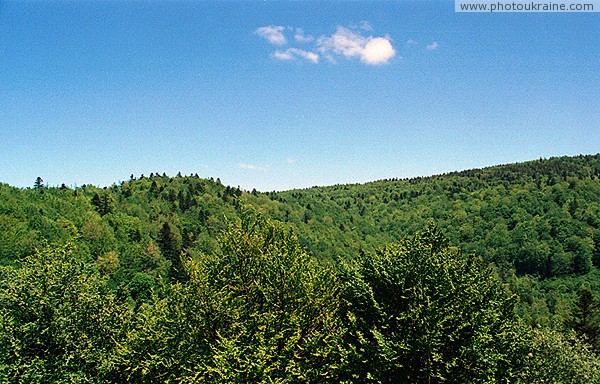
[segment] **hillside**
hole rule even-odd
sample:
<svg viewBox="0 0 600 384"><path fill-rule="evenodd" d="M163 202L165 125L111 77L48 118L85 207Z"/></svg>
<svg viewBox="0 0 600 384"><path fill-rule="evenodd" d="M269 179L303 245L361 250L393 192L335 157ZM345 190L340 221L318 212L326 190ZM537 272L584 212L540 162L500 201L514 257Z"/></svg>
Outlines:
<svg viewBox="0 0 600 384"><path fill-rule="evenodd" d="M555 158L453 173L425 178L384 180L360 185L340 185L270 193L247 192L195 176L171 178L154 174L102 189L87 185L72 191L66 187L21 190L5 185L0 185L0 224L4 230L0 248L0 260L8 261L30 254L42 240L52 243L63 241L76 231L85 240L105 236L103 245L86 243L93 259L103 252L116 250L121 254L128 252L120 248L127 242L142 243L157 239L161 224L168 222L176 228L184 249L209 250L226 217L236 217L240 205L251 204L271 217L295 227L303 246L317 258L333 260L354 257L362 251L368 251L417 232L432 218L453 242L467 252L474 251L486 260L504 268L515 268L518 274L531 274L543 278L588 273L592 265L600 265L600 155Z"/></svg>
<svg viewBox="0 0 600 384"><path fill-rule="evenodd" d="M236 353L231 345L260 345L265 342L257 332L271 326L270 319L289 315L287 310L273 312L263 303L280 271L289 271L300 296L292 300L305 318L280 318L290 328L269 337L301 337L293 343L263 346L276 355L286 348L291 352L308 337L316 355L327 349L329 362L310 374L314 381L328 369L340 368L339 358L358 369L347 377L347 364L337 375L360 382L368 376L389 377L391 371L404 378L426 377L402 366L387 366L398 351L391 347L410 325L390 322L409 314L418 320L433 314L426 309L388 301L397 294L389 276L396 276L399 286L435 287L431 293L415 292L417 303L421 294L432 295L426 300L441 300L437 311L456 310L452 316L489 323L489 333L508 336L505 346L484 346L498 351L493 364L499 370L509 362L507 357L547 343L565 346L555 353L578 356L592 366L587 352L569 335L572 330L586 335L591 348L599 348L590 335L600 328L597 318L582 318L577 311L591 306L600 290L600 155L555 158L452 173L424 178L383 180L359 185L340 185L279 192L246 192L196 175L171 177L154 173L105 188L85 186L76 189L48 187L38 181L30 190L0 184L0 256L3 296L8 304L23 280L33 284L50 277L41 271L49 270L63 280L50 283L51 289L83 289L80 297L93 297L98 307L114 313L120 324L97 324L118 339L138 354L125 362L125 350L87 351L97 357L109 352L115 366L102 369L136 369L118 380L165 380L169 378L142 365L171 363L149 359L144 342L163 332L173 332L168 322L181 322L193 328L216 320L215 329L229 332L222 345L201 344L227 354L223 361L210 360L221 368ZM444 364L425 374L430 378L450 374L459 382L469 376L445 364L454 358L453 348L417 352L424 340L433 335L424 331L424 339L404 340L410 353L401 358L407 361L420 354L443 357ZM198 306L198 314L171 312L179 299L194 308L196 294L218 313L237 310L239 292L244 292L248 312L228 320L218 320ZM440 346L465 338L465 359L478 359L471 343L487 336L472 334L453 323L444 323L454 334L448 340L438 334ZM525 330L516 324L522 321L548 330L519 351L505 349ZM479 296L473 298L482 317L469 319L460 301L477 291L488 292L500 307ZM322 301L323 323L311 323L312 304L301 304ZM0 351L23 339L7 333L0 337ZM237 340L229 322L242 326L250 339ZM314 362L307 355L293 364L297 374ZM334 344L319 344L317 328L336 340ZM0 378L14 366L16 361L0 363ZM178 366L171 374L183 377L190 367ZM14 315L17 304L0 308L9 317ZM205 376L212 383L235 376ZM194 359L218 358L198 352ZM153 317L164 310L165 324ZM458 293L439 297L439 289ZM242 380L260 381L258 373ZM196 325L186 323L194 316L200 316ZM218 338L211 333L192 337ZM72 269L77 277L61 275ZM187 352L178 349L183 362ZM223 296L223 302L213 302L213 298ZM411 367L424 363L416 358ZM165 341L178 337L164 334ZM45 288L38 292L44 302ZM146 328L158 333L144 334ZM245 273L254 274L247 282Z"/></svg>
<svg viewBox="0 0 600 384"><path fill-rule="evenodd" d="M518 274L532 274L543 278L588 273L592 264L600 265L600 155L556 158L453 173L425 178L397 180L384 180L361 185L344 185L283 192L268 195L278 203L269 213L276 218L295 225L304 245L316 255L325 255L330 258L355 256L361 249L368 250L414 233L432 218L451 239L453 244L468 252L474 251L486 260L502 267L515 268Z"/></svg>

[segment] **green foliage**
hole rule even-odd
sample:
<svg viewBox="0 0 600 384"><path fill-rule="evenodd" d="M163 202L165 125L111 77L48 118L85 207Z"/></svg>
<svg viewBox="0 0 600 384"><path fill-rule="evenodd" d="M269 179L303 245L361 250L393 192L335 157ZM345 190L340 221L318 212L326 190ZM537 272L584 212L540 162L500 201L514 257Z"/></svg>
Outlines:
<svg viewBox="0 0 600 384"><path fill-rule="evenodd" d="M112 211L112 198L109 192L105 192L100 195L97 193L95 193L92 199L92 203L101 216L104 216Z"/></svg>
<svg viewBox="0 0 600 384"><path fill-rule="evenodd" d="M513 354L521 355L525 343L514 312L514 299L496 277L477 258L464 256L457 250L448 246L448 241L435 226L430 224L418 235L387 246L373 254L366 255L357 270L349 274L346 294L348 317L352 326L350 343L355 349L355 375L358 382L420 382L424 383L447 382L461 383L472 382L508 382L517 367L512 358Z"/></svg>
<svg viewBox="0 0 600 384"><path fill-rule="evenodd" d="M45 187L21 190L0 183L0 382L391 382L597 382L597 357L593 352L597 320L585 312L597 305L578 290L587 286L593 299L600 291L600 155L556 158L429 177L266 193L247 193L212 180L155 173L105 188L85 186L76 189Z"/></svg>
<svg viewBox="0 0 600 384"><path fill-rule="evenodd" d="M384 180L360 185L339 185L281 192L269 194L274 203L264 206L274 218L291 223L296 227L301 242L312 254L332 260L353 258L361 249L372 252L377 248L415 233L426 225L428 220L433 219L450 238L451 244L469 252L474 251L487 262L494 262L504 274L515 268L518 275L530 274L540 278L560 277L585 274L591 271L593 260L600 261L598 244L600 240L600 155L565 157L458 172L425 178Z"/></svg>
<svg viewBox="0 0 600 384"><path fill-rule="evenodd" d="M0 264L7 264L16 259L20 259L27 255L32 253L36 242L36 233L28 227L28 225L16 218L9 216L0 214Z"/></svg>
<svg viewBox="0 0 600 384"><path fill-rule="evenodd" d="M525 384L534 383L561 384L583 384L600 383L600 358L591 351L589 347L571 333L564 334L547 328L534 330L532 336L532 351L525 356L519 356L526 363L517 382Z"/></svg>
<svg viewBox="0 0 600 384"><path fill-rule="evenodd" d="M533 327L548 327L558 330L566 330L572 328L568 324L575 308L575 303L578 299L578 292L582 286L588 287L593 292L600 292L600 271L595 268L589 274L582 276L573 276L540 280L532 276L525 276L519 277L514 275L505 277L509 283L512 291L519 297L517 312L525 321Z"/></svg>
<svg viewBox="0 0 600 384"><path fill-rule="evenodd" d="M598 301L592 292L588 287L581 287L578 293L578 297L573 310L572 316L568 321L568 323L572 328L583 340L589 344L594 351L600 352L600 310Z"/></svg>
<svg viewBox="0 0 600 384"><path fill-rule="evenodd" d="M332 268L319 264L302 250L292 232L281 224L246 213L242 217L243 223L231 223L219 238L220 250L210 255L202 255L198 260L188 260L186 269L190 279L184 284L169 285L165 299L156 299L153 304L142 306L135 332L130 333L128 341L120 351L120 361L127 373L127 380L135 382L160 382L168 380L179 382L317 382L334 378L342 362L341 345L342 326L338 314L339 298L339 286Z"/></svg>
<svg viewBox="0 0 600 384"><path fill-rule="evenodd" d="M158 240L158 244L165 259L170 262L169 277L173 282L181 282L185 280L186 276L183 265L181 261L181 237L176 228L168 222L164 222L159 233Z"/></svg>
<svg viewBox="0 0 600 384"><path fill-rule="evenodd" d="M110 379L110 357L117 343L124 338L131 313L128 307L118 301L101 279L80 262L74 258L70 247L44 250L26 258L17 267L1 267L0 302L0 381L7 383L27 383L96 382Z"/></svg>

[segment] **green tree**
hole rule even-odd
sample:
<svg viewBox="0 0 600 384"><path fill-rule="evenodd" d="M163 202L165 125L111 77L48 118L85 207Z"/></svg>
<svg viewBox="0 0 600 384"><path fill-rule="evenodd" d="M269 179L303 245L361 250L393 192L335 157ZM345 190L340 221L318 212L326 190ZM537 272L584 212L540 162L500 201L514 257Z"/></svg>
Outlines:
<svg viewBox="0 0 600 384"><path fill-rule="evenodd" d="M43 190L45 186L44 185L44 181L41 177L37 177L34 183L34 189L38 191L42 191Z"/></svg>
<svg viewBox="0 0 600 384"><path fill-rule="evenodd" d="M165 259L170 262L169 276L172 282L183 282L186 278L186 274L181 259L181 237L177 228L168 222L164 222L159 233L158 244Z"/></svg>
<svg viewBox="0 0 600 384"><path fill-rule="evenodd" d="M18 267L0 267L0 370L0 381L4 383L51 383L98 382L110 380L115 374L111 361L116 345L124 339L131 316L130 308L117 300L102 280L73 256L71 244L60 248L44 250L26 258Z"/></svg>
<svg viewBox="0 0 600 384"><path fill-rule="evenodd" d="M600 313L598 301L596 297L588 287L581 287L578 293L578 297L574 304L574 307L571 318L567 322L577 334L584 339L584 341L590 344L595 351L600 352Z"/></svg>
<svg viewBox="0 0 600 384"><path fill-rule="evenodd" d="M600 359L591 351L589 346L584 343L571 332L566 334L545 328L531 330L531 351L520 358L524 361L524 366L515 382L525 384L537 383L558 384L595 384L600 383Z"/></svg>
<svg viewBox="0 0 600 384"><path fill-rule="evenodd" d="M112 211L112 207L113 199L107 191L101 194L95 193L92 199L92 203L96 208L96 209L101 216L104 216Z"/></svg>
<svg viewBox="0 0 600 384"><path fill-rule="evenodd" d="M27 255L32 254L38 235L28 227L27 223L7 215L0 214L0 264L8 264L14 260L18 260Z"/></svg>
<svg viewBox="0 0 600 384"><path fill-rule="evenodd" d="M514 310L514 299L491 271L483 267L479 259L462 255L457 249L448 246L448 241L433 224L429 224L422 232L415 236L387 246L373 254L366 255L356 270L346 276L347 287L345 295L348 321L351 325L349 343L354 352L354 361L349 365L356 369L354 376L358 381L431 383L444 382L464 383L471 382L500 382L513 376L517 367L512 356L521 355L525 346Z"/></svg>
<svg viewBox="0 0 600 384"><path fill-rule="evenodd" d="M592 259L594 248L594 243L592 238L582 238L575 236L571 236L567 241L567 250L573 254L573 271L575 274L582 275L590 272L592 265Z"/></svg>
<svg viewBox="0 0 600 384"><path fill-rule="evenodd" d="M230 382L234 383L261 382L320 382L332 380L338 375L343 359L341 336L343 329L338 313L339 299L339 286L333 269L319 264L302 250L295 235L281 224L245 212L241 223L230 223L219 239L219 250L185 262L189 280L183 284L168 285L166 297L140 309L140 323L120 352L123 365L129 368L131 382Z"/></svg>
<svg viewBox="0 0 600 384"><path fill-rule="evenodd" d="M84 221L80 227L81 240L83 240L83 244L81 244L81 248L87 248L95 260L106 253L106 252L114 250L116 243L113 230L107 223L96 214L89 213L80 218Z"/></svg>

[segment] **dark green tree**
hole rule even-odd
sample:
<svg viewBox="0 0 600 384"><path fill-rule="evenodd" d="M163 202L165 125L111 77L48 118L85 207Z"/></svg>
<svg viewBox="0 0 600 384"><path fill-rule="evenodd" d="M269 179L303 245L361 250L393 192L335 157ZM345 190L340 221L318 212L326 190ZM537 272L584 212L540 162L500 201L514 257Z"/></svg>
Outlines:
<svg viewBox="0 0 600 384"><path fill-rule="evenodd" d="M169 277L172 282L182 282L186 280L186 273L181 260L181 255L182 251L181 246L181 236L176 227L168 222L164 222L159 233L158 244L164 258L170 262Z"/></svg>
<svg viewBox="0 0 600 384"><path fill-rule="evenodd" d="M102 209L102 200L99 194L97 193L95 193L91 201L94 206L99 213Z"/></svg>
<svg viewBox="0 0 600 384"><path fill-rule="evenodd" d="M34 183L34 189L38 191L42 191L44 188L45 187L43 179L41 177L37 177Z"/></svg>
<svg viewBox="0 0 600 384"><path fill-rule="evenodd" d="M597 298L588 287L581 287L578 293L578 297L574 304L572 315L568 322L568 323L576 333L592 346L595 351L600 352L600 310Z"/></svg>
<svg viewBox="0 0 600 384"><path fill-rule="evenodd" d="M573 254L573 271L575 274L582 275L590 272L592 265L592 259L594 248L594 242L592 238L582 238L575 236L567 239L566 249Z"/></svg>
<svg viewBox="0 0 600 384"><path fill-rule="evenodd" d="M92 198L92 203L100 215L104 216L112 211L113 200L109 192L105 191L104 193L100 194L96 192Z"/></svg>
<svg viewBox="0 0 600 384"><path fill-rule="evenodd" d="M523 344L520 339L520 331L514 309L514 300L501 283L477 258L464 255L450 245L434 224L430 224L420 234L366 255L357 269L346 276L347 288L345 295L348 321L351 325L349 343L355 354L350 366L355 369L354 375L361 382L461 383L482 382L498 382L509 379L515 372L514 356L522 355Z"/></svg>

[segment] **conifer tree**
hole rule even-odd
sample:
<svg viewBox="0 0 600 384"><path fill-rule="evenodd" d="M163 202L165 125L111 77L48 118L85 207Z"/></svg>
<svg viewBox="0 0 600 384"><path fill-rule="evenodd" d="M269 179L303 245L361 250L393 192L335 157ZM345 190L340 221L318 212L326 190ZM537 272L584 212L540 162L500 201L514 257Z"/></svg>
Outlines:
<svg viewBox="0 0 600 384"><path fill-rule="evenodd" d="M164 222L159 234L158 244L163 255L171 264L169 272L169 276L172 282L182 282L186 280L186 276L184 268L181 261L181 237L177 229L168 222Z"/></svg>
<svg viewBox="0 0 600 384"><path fill-rule="evenodd" d="M578 298L575 303L571 318L568 322L575 332L593 347L596 352L600 352L600 317L599 306L596 298L592 292L588 287L581 287L578 293Z"/></svg>
<svg viewBox="0 0 600 384"><path fill-rule="evenodd" d="M44 182L42 178L38 176L34 183L34 189L40 191L42 191L44 188Z"/></svg>

